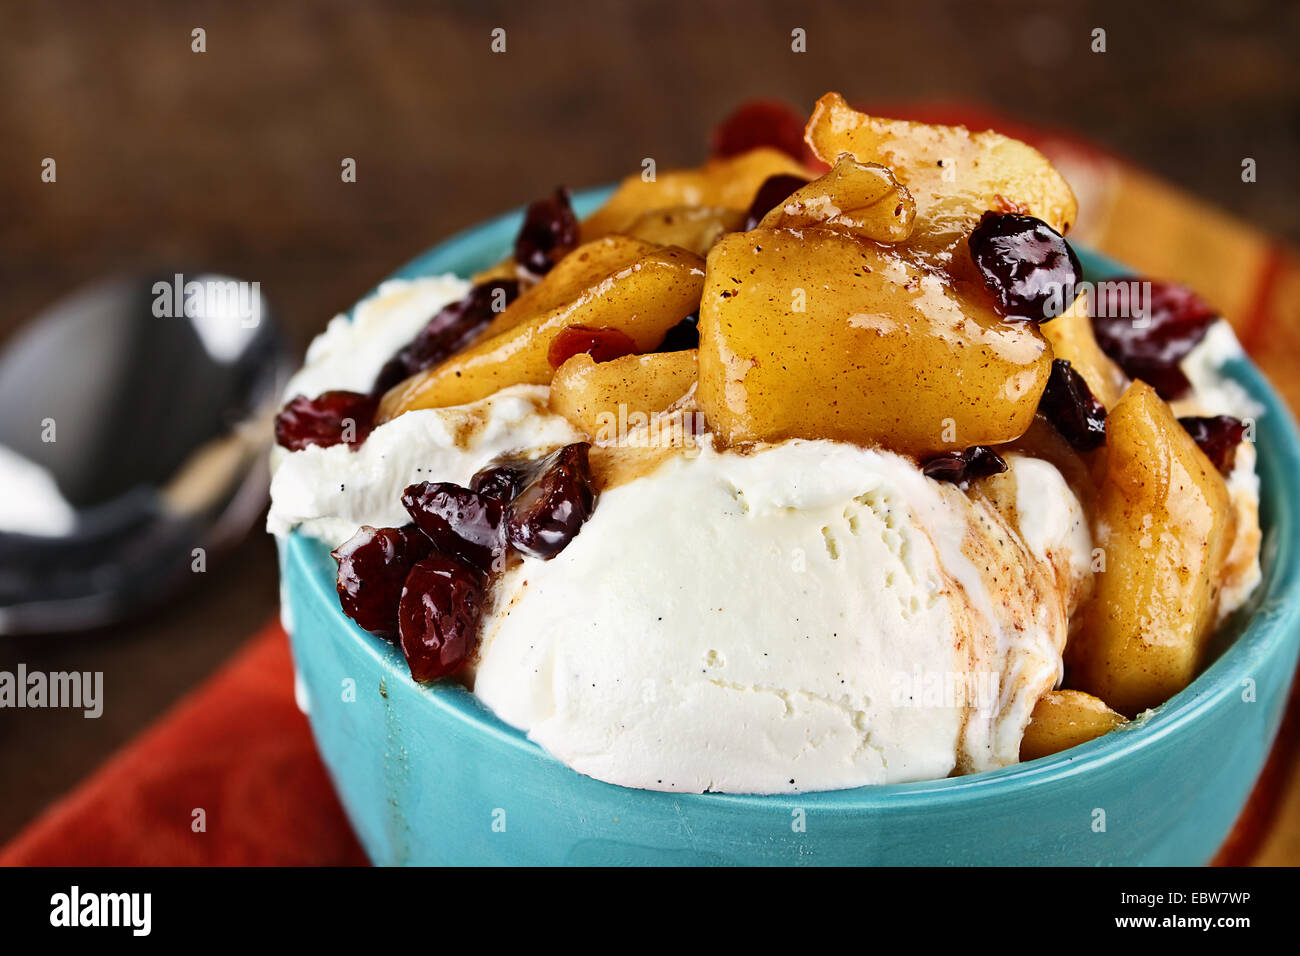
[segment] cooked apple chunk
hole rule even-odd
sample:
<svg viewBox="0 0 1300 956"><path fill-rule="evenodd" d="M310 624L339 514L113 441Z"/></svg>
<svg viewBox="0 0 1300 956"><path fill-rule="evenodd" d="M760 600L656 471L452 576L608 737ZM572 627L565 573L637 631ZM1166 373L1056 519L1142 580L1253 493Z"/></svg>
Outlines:
<svg viewBox="0 0 1300 956"><path fill-rule="evenodd" d="M916 207L906 188L901 186L887 167L872 163L860 163L847 153L841 156L829 172L796 191L767 214L759 223L760 228L819 228L842 232L885 243L902 242L911 234Z"/></svg>
<svg viewBox="0 0 1300 956"><path fill-rule="evenodd" d="M1039 218L1063 235L1077 217L1077 202L1068 184L1041 153L1026 144L991 131L972 132L964 127L933 125L871 116L852 109L838 93L827 93L817 103L806 129L806 140L819 158L831 164L845 151L863 163L879 163L889 167L910 192L918 209L912 244L935 258L944 259L962 242L985 211L1019 212Z"/></svg>
<svg viewBox="0 0 1300 956"><path fill-rule="evenodd" d="M484 398L500 389L518 384L549 384L555 371L550 362L550 346L562 329L574 326L598 330L611 329L628 335L636 352L654 350L670 328L697 308L703 285L703 260L683 249L653 248L634 261L589 283L557 306L531 315L495 334L477 340L469 348L393 387L382 399L376 421L385 422L411 409L454 406Z"/></svg>
<svg viewBox="0 0 1300 956"><path fill-rule="evenodd" d="M651 253L658 247L655 243L621 235L611 235L581 245L558 262L538 283L527 290L495 317L479 336L479 340L485 340L570 302L606 277Z"/></svg>
<svg viewBox="0 0 1300 956"><path fill-rule="evenodd" d="M1009 323L996 314L984 289L964 286L913 261L905 251L822 230L761 229L726 236L711 249L700 313L698 402L718 440L730 444L793 438L830 438L920 455L1012 440L1028 429L1050 370L1051 350L1033 323Z"/></svg>
<svg viewBox="0 0 1300 956"><path fill-rule="evenodd" d="M697 376L697 354L695 350L629 355L606 362L597 362L588 354L578 354L569 359L557 370L551 385L550 406L593 438L599 438L602 426L613 420L648 417L665 411L688 393Z"/></svg>
<svg viewBox="0 0 1300 956"><path fill-rule="evenodd" d="M1026 761L1056 753L1097 738L1127 722L1124 716L1112 710L1101 700L1088 694L1073 690L1059 690L1046 693L1037 702L1021 742L1020 759Z"/></svg>
<svg viewBox="0 0 1300 956"><path fill-rule="evenodd" d="M661 171L650 181L639 174L627 177L607 202L580 225L582 239L589 239L612 233L625 233L648 212L686 206L718 207L743 212L747 210L764 181L774 175L787 174L810 178L807 170L784 152L764 147L732 157L714 159L699 168Z"/></svg>
<svg viewBox="0 0 1300 956"><path fill-rule="evenodd" d="M1219 573L1233 532L1229 498L1224 480L1152 388L1140 380L1132 384L1108 416L1104 471L1093 515L1094 536L1106 559L1080 630L1066 649L1074 685L1103 699L1111 708L1130 716L1163 702L1190 683L1201 665L1205 645L1215 623Z"/></svg>
<svg viewBox="0 0 1300 956"><path fill-rule="evenodd" d="M742 228L746 214L740 210L707 206L678 206L648 211L628 226L627 235L653 244L678 246L703 256L723 234Z"/></svg>

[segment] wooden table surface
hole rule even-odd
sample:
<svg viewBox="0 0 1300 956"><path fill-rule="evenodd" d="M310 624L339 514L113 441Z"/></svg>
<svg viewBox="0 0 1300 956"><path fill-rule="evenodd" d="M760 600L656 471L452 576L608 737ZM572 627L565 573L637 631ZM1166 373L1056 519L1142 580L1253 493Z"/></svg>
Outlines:
<svg viewBox="0 0 1300 956"><path fill-rule="evenodd" d="M806 106L829 88L866 102L961 100L1091 139L1279 236L1300 241L1300 207L1292 193L1300 157L1300 5L1281 1L1180 4L1172 16L1135 3L931 3L906 0L859 2L458 3L65 2L40 5L2 0L0 21L0 338L69 289L106 274L164 263L197 264L261 283L299 346L395 266L458 228L541 195L558 183L584 185L611 181L653 156L661 168L700 160L710 125L747 97L778 96ZM271 541L256 532L183 595L146 619L94 633L0 641L0 668L103 670L107 707L98 721L54 709L0 715L1 841L207 674L277 606ZM1300 836L1267 849L1269 862L1300 862ZM1242 158L1257 160L1258 183L1242 186ZM340 182L342 158L356 158L357 182ZM57 160L57 183L39 180L44 157ZM506 30L506 53L490 52L490 30ZM806 30L807 53L791 52L791 30ZM194 28L206 30L206 53L190 50ZM1090 50L1096 28L1106 30L1106 53Z"/></svg>

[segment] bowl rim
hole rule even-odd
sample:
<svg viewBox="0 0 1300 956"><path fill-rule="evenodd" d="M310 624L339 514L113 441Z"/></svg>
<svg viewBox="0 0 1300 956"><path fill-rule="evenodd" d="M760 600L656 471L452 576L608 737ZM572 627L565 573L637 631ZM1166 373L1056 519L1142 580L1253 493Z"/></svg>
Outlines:
<svg viewBox="0 0 1300 956"><path fill-rule="evenodd" d="M454 719L526 757L541 758L597 784L655 799L706 801L710 804L769 808L817 805L819 811L861 811L868 808L921 809L934 804L988 799L1064 780L1125 759L1201 720L1227 700L1289 634L1300 628L1300 559L1297 542L1300 520L1300 435L1286 403L1247 357L1229 359L1223 371L1264 408L1256 428L1264 574L1244 613L1252 615L1237 635L1183 691L1121 728L1059 753L974 774L906 783L866 785L847 789L765 794L641 790L595 780L573 770L492 712L460 684L410 685L443 717ZM408 261L382 282L464 272L464 261L488 256L478 269L502 255L523 217L522 207L465 228ZM312 587L311 600L325 601L333 617L388 676L410 683L400 651L357 626L339 610L332 582L316 570L326 546L294 530L286 544L285 562L298 562ZM1133 271L1085 247L1072 243L1084 266L1086 279L1133 275ZM606 186L574 192L574 207L581 215L601 204L615 188ZM377 285L358 304L377 292Z"/></svg>

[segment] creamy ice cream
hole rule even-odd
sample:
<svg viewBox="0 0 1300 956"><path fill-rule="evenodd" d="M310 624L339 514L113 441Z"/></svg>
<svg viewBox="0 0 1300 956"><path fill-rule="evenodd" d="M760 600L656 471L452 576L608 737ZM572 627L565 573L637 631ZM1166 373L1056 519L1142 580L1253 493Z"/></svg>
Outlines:
<svg viewBox="0 0 1300 956"><path fill-rule="evenodd" d="M356 452L345 445L315 446L290 453L279 450L271 487L272 505L268 518L268 531L285 535L295 527L334 546L347 539L360 525L395 526L410 521L401 503L402 489L413 483L432 480L465 483L473 473L501 454L549 449L581 439L566 419L545 410L546 388L516 385L480 402L448 409L414 411L376 429Z"/></svg>
<svg viewBox="0 0 1300 956"><path fill-rule="evenodd" d="M548 562L526 557L493 579L472 688L490 709L578 771L613 783L650 789L773 793L928 779L1012 764L1035 702L1058 683L1072 615L1091 590L1092 543L1080 501L1055 466L1037 458L1007 454L1008 470L972 493L926 478L911 458L837 442L799 440L722 452L703 434L692 449L637 455L620 467L617 450L595 448L592 459L607 483L592 517L564 551ZM295 529L337 546L363 524L394 527L409 521L400 501L403 487L426 479L463 483L502 454L538 455L586 437L548 407L546 386L513 386L467 406L410 411L376 428L358 449L340 445L277 453L268 528L281 536ZM369 387L380 367L438 308L464 294L466 283L443 277L387 284L357 309L355 321L337 318L316 342L285 396ZM1258 579L1257 484L1250 445L1245 445L1229 482L1235 506L1251 520L1238 521L1241 564L1225 587L1224 614L1243 600ZM1204 412L1243 414L1240 398L1216 371L1236 343L1222 323L1184 363Z"/></svg>
<svg viewBox="0 0 1300 956"><path fill-rule="evenodd" d="M502 577L485 628L474 690L494 711L575 768L601 780L654 789L771 792L926 779L1014 763L1021 733L1037 698L1058 680L1070 598L1089 545L1081 520L1065 519L1039 536L1035 555L993 506L926 478L905 458L829 442L794 441L745 455L705 451L695 459L675 457L645 476L606 492L588 525L566 550L550 562L526 562ZM1011 472L1026 497L1062 501L1066 514L1082 515L1056 470L1037 461Z"/></svg>

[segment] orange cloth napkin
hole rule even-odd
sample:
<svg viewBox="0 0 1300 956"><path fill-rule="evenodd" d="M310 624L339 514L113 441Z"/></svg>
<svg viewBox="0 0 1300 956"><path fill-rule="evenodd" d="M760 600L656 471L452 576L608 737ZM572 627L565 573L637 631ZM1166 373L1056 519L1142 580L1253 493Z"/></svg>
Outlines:
<svg viewBox="0 0 1300 956"><path fill-rule="evenodd" d="M0 852L0 865L300 865L363 864L367 861L349 826L314 747L309 727L294 701L292 668L286 635L276 622L257 635L223 668L41 816Z"/></svg>

